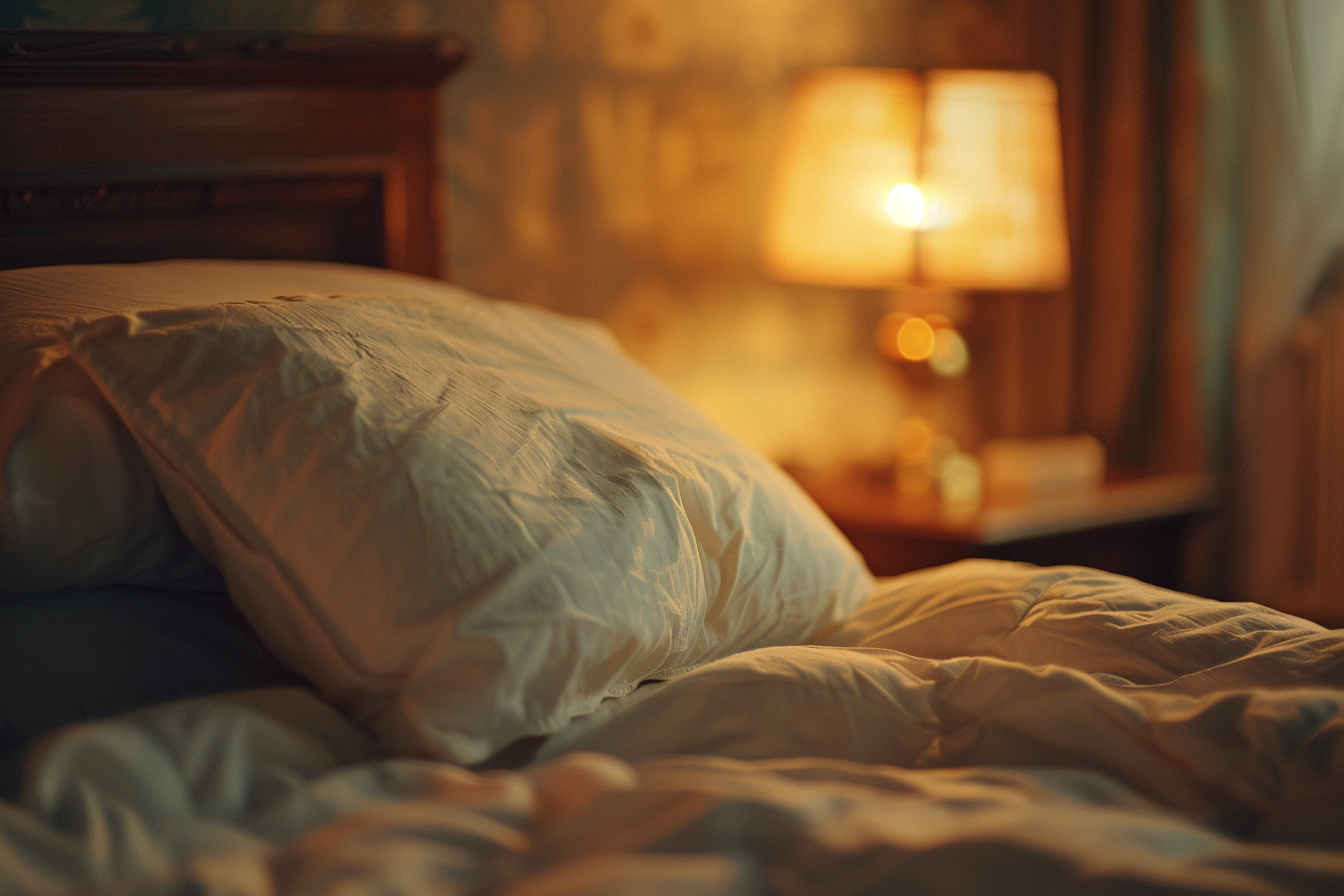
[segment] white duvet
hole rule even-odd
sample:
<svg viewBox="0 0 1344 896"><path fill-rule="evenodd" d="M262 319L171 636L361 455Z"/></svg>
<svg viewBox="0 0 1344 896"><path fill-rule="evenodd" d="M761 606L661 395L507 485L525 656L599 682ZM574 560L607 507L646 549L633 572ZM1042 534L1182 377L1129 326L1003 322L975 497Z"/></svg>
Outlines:
<svg viewBox="0 0 1344 896"><path fill-rule="evenodd" d="M583 893L1340 893L1344 879L1344 635L1255 605L1206 602L1090 570L972 561L883 581L876 598L845 623L806 645L766 648L731 656L666 682L647 684L548 739L535 762L519 769L476 772L444 763L377 755L373 743L305 689L247 692L154 707L121 718L66 729L33 750L20 805L0 804L0 880L6 893L60 893L96 890L252 894L320 892L572 894Z"/></svg>

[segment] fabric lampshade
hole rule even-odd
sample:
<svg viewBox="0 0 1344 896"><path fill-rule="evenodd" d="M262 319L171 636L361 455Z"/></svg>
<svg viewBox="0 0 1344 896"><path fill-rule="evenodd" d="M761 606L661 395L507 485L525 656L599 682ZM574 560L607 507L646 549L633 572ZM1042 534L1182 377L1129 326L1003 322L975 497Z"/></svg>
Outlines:
<svg viewBox="0 0 1344 896"><path fill-rule="evenodd" d="M860 288L885 288L911 283L980 290L1046 290L1062 288L1070 278L1057 95L1053 80L1038 72L935 70L922 75L908 70L868 68L815 69L800 80L791 95L764 228L764 257L769 272L783 280Z"/></svg>

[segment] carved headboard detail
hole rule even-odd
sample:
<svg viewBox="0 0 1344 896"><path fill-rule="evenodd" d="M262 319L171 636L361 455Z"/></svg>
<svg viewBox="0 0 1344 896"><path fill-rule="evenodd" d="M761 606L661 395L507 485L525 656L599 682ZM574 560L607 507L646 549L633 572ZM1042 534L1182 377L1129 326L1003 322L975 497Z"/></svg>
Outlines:
<svg viewBox="0 0 1344 896"><path fill-rule="evenodd" d="M456 38L384 39L338 36L217 33L162 35L18 31L0 35L0 267L142 260L171 257L244 257L350 261L442 276L437 148L438 84L467 58L465 43Z"/></svg>

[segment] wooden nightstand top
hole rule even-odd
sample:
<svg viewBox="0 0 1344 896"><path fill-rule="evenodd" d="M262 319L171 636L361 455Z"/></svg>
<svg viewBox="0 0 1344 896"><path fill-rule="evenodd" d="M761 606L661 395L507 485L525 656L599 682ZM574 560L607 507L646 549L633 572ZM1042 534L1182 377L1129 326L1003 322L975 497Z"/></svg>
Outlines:
<svg viewBox="0 0 1344 896"><path fill-rule="evenodd" d="M823 476L794 472L795 477L831 518L848 534L865 533L876 535L905 536L987 546L1202 512L1214 508L1213 478L1204 473L1168 474L1119 478L1096 490L1026 503L984 507L965 515L947 514L935 500L914 500L900 497L884 477L850 472Z"/></svg>

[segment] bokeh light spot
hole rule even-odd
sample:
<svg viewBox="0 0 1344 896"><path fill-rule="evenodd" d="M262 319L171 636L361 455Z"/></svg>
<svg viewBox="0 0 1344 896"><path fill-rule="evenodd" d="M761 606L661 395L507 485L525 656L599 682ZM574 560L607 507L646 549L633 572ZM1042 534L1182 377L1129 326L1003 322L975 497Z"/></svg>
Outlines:
<svg viewBox="0 0 1344 896"><path fill-rule="evenodd" d="M919 227L923 222L925 211L925 201L920 189L912 183L899 183L891 190L888 196L886 206L888 217L899 227L914 229Z"/></svg>

